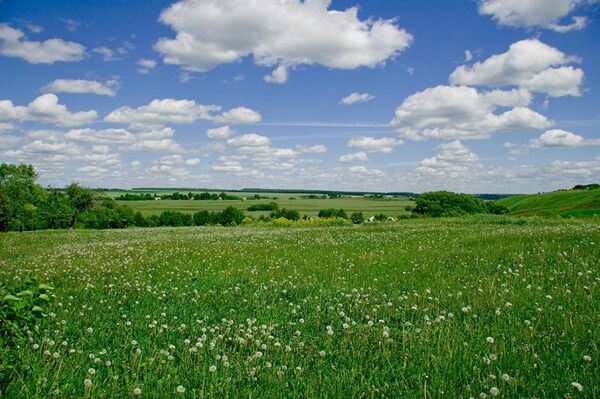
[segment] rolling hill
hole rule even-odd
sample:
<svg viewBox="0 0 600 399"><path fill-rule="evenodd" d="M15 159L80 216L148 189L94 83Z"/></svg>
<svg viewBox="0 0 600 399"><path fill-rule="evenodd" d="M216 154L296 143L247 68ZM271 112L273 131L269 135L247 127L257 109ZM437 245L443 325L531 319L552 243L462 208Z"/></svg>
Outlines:
<svg viewBox="0 0 600 399"><path fill-rule="evenodd" d="M511 215L518 216L525 216L536 215L543 216L584 217L591 217L595 215L600 215L600 189L592 190L569 190L552 192L530 195L521 195L504 198L497 202L505 206L509 209Z"/></svg>

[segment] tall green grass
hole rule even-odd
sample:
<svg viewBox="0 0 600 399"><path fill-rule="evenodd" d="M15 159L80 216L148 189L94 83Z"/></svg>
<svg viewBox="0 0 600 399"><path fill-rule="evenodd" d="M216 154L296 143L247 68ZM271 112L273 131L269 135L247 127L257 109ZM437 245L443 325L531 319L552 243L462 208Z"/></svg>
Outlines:
<svg viewBox="0 0 600 399"><path fill-rule="evenodd" d="M600 215L600 189L594 190L576 190L560 191L530 195L526 195L510 197L499 200L498 203L503 205L509 208L511 215L522 216L538 215L543 216L582 217L592 217L595 215Z"/></svg>
<svg viewBox="0 0 600 399"><path fill-rule="evenodd" d="M461 219L419 220L356 226L282 228L258 225L235 227L135 229L107 231L52 231L0 234L0 282L10 287L31 276L55 286L50 315L28 330L29 338L10 351L16 356L11 382L2 387L5 398L131 397L163 398L240 397L267 398L298 397L318 398L335 397L478 398L498 396L508 398L592 398L600 396L599 330L600 320L600 225L594 222L474 217Z"/></svg>

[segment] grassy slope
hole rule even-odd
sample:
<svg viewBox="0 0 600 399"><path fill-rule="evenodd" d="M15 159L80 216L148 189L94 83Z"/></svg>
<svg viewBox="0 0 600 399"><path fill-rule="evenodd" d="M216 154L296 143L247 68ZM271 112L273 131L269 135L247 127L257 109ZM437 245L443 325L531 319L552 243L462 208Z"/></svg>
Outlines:
<svg viewBox="0 0 600 399"><path fill-rule="evenodd" d="M500 218L407 221L402 223L336 228L287 229L270 227L143 229L104 231L52 231L0 234L0 283L10 284L34 276L57 287L51 301L55 315L42 320L30 342L14 349L18 374L4 393L8 398L61 397L129 397L135 387L142 387L142 397L199 397L305 398L352 397L460 398L490 396L490 387L498 387L503 398L587 398L600 397L599 352L599 224L576 221L535 221ZM583 393L570 386L573 380L583 385ZM204 343L195 353L189 349L198 340ZM178 384L186 387L186 394L175 394ZM86 390L82 382L88 377L94 385ZM209 365L217 365L217 372L209 373ZM228 356L228 369L220 354ZM508 383L500 378L506 372Z"/></svg>
<svg viewBox="0 0 600 399"><path fill-rule="evenodd" d="M600 215L600 189L594 190L577 190L561 191L531 195L516 196L503 199L497 202L509 208L511 215L521 216L530 215L550 216L559 215L565 217L573 216L576 217L590 217L596 215Z"/></svg>

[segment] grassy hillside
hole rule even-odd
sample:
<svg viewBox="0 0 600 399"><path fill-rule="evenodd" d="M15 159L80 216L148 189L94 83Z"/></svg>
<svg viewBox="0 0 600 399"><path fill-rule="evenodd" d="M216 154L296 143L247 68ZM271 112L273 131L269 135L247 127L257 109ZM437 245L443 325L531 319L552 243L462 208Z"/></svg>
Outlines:
<svg viewBox="0 0 600 399"><path fill-rule="evenodd" d="M0 398L131 398L136 391L143 398L438 398L600 398L600 320L599 223L587 221L521 220L499 217L409 220L404 222L341 227L286 228L257 225L226 227L43 231L0 234L0 287L19 289L30 276L55 288L46 305L48 317L38 318L26 336L11 347L9 355L0 345L0 370L15 367L6 385L0 381ZM581 384L582 393L571 383Z"/></svg>
<svg viewBox="0 0 600 399"><path fill-rule="evenodd" d="M497 202L509 208L511 215L522 216L529 215L552 216L559 215L565 217L591 217L595 215L600 215L600 189L593 190L575 190L561 191L531 195L516 196L503 199Z"/></svg>

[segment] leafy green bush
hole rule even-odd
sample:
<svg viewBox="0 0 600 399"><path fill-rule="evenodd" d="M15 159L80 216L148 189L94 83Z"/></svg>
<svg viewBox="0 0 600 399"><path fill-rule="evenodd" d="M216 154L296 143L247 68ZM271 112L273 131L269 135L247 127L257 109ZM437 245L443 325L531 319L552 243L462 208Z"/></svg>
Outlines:
<svg viewBox="0 0 600 399"><path fill-rule="evenodd" d="M248 211L277 211L279 208L278 204L274 202L271 202L267 204L256 204L252 205L247 208Z"/></svg>
<svg viewBox="0 0 600 399"><path fill-rule="evenodd" d="M433 192L423 193L415 199L416 205L412 210L413 213L418 214L435 217L452 216L461 216L471 214L485 214L487 213L500 214L508 212L507 208L494 202L487 202L472 195L455 193L446 191L441 191L437 192Z"/></svg>
<svg viewBox="0 0 600 399"><path fill-rule="evenodd" d="M374 215L374 220L377 221L386 221L388 217L384 214L383 213L379 213L379 214Z"/></svg>
<svg viewBox="0 0 600 399"><path fill-rule="evenodd" d="M232 206L228 206L224 211L215 214L215 218L214 219L215 223L220 224L224 226L233 225L237 225L241 223L244 218L244 212Z"/></svg>
<svg viewBox="0 0 600 399"><path fill-rule="evenodd" d="M22 328L26 325L33 323L37 319L45 316L50 300L49 294L54 288L46 284L39 284L34 280L29 280L17 289L9 289L0 285L0 335L4 337L9 336L22 336Z"/></svg>
<svg viewBox="0 0 600 399"><path fill-rule="evenodd" d="M46 317L51 302L49 294L54 289L50 285L38 283L34 280L28 280L23 284L13 289L0 285L0 397L2 397L4 389L10 382L18 360L15 355L15 349L22 344L25 338L25 328L31 327L39 319Z"/></svg>
<svg viewBox="0 0 600 399"><path fill-rule="evenodd" d="M363 223L365 219L362 212L355 212L351 214L350 219L354 224L359 224Z"/></svg>
<svg viewBox="0 0 600 399"><path fill-rule="evenodd" d="M298 211L296 210L292 210L284 208L276 210L270 214L270 218L275 219L283 218L289 220L298 220L300 219L300 215Z"/></svg>
<svg viewBox="0 0 600 399"><path fill-rule="evenodd" d="M324 209L319 211L318 216L320 218L331 218L336 217L344 219L348 219L348 217L344 209L335 209L332 208L328 209Z"/></svg>

